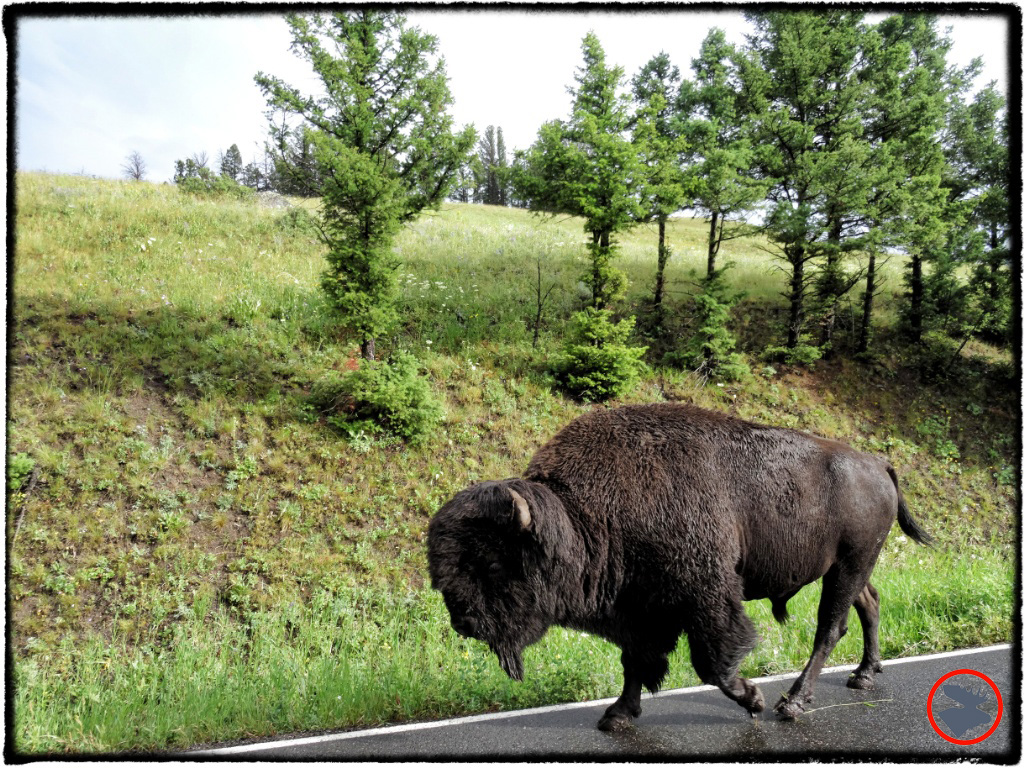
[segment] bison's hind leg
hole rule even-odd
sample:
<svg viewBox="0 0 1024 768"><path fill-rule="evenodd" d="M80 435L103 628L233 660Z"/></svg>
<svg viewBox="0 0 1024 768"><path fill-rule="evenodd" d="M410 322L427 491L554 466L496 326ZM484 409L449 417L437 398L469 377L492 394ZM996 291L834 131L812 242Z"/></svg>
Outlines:
<svg viewBox="0 0 1024 768"><path fill-rule="evenodd" d="M865 565L852 559L835 563L823 578L821 599L818 608L817 625L812 653L809 661L788 692L776 703L775 712L784 719L793 719L806 710L805 706L813 700L815 683L830 653L847 631L848 614L855 601L861 601L861 607L868 616L866 627L871 626L870 611L864 598L872 563ZM871 652L866 648L866 660Z"/></svg>
<svg viewBox="0 0 1024 768"><path fill-rule="evenodd" d="M846 682L849 688L868 690L874 689L874 675L882 670L878 636L880 599L876 588L869 582L864 588L853 603L861 623L864 637L864 650L861 663Z"/></svg>
<svg viewBox="0 0 1024 768"><path fill-rule="evenodd" d="M754 626L737 599L727 598L720 604L701 614L699 625L692 627L688 634L692 664L699 677L707 684L717 686L730 698L745 708L751 716L764 710L764 699L759 687L737 674L740 662L756 644L757 636Z"/></svg>

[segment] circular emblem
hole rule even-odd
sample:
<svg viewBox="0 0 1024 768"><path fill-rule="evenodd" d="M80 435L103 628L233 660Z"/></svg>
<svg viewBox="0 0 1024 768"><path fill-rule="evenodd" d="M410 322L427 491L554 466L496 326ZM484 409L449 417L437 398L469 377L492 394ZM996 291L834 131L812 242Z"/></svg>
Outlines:
<svg viewBox="0 0 1024 768"><path fill-rule="evenodd" d="M957 745L972 745L987 739L995 730L999 723L1003 712L1003 702L997 686L985 675L974 670L960 669L948 673L940 678L931 689L927 702L927 713L932 727L944 739Z"/></svg>

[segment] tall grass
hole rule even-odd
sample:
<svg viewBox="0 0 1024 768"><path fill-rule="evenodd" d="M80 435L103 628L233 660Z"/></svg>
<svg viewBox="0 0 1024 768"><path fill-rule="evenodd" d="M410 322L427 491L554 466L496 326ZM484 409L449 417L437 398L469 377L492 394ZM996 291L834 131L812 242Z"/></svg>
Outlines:
<svg viewBox="0 0 1024 768"><path fill-rule="evenodd" d="M365 591L357 593L318 592L306 605L291 604L274 611L254 613L245 625L216 614L211 622L194 615L174 627L173 640L166 648L134 647L118 637L109 642L93 637L81 649L68 644L58 649L56 665L43 666L31 660L20 661L15 668L16 748L26 753L96 753L173 748L232 738L430 718L618 695L622 683L618 648L585 633L554 628L524 655L525 683L510 682L484 644L461 639L449 629L444 605L434 592L420 591L401 594ZM922 552L921 562L881 571L874 580L882 596L881 644L884 658L953 649L964 641L999 642L1009 637L1012 572L1010 560L982 561ZM802 668L812 648L819 587L806 588L791 603L792 618L786 625L775 624L766 601L747 604L762 642L744 662L740 673L752 677ZM685 636L673 656L666 688L700 684L690 666ZM830 664L856 663L862 652L860 626L851 611L851 630L832 654Z"/></svg>

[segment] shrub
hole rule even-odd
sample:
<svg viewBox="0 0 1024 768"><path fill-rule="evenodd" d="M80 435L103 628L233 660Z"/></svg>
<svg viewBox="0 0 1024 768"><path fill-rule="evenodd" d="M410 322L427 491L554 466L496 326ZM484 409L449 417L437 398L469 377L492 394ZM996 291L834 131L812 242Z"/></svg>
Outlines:
<svg viewBox="0 0 1024 768"><path fill-rule="evenodd" d="M18 453L8 457L7 472L7 481L8 489L12 491L19 491L31 474L35 466L35 461L25 453Z"/></svg>
<svg viewBox="0 0 1024 768"><path fill-rule="evenodd" d="M712 276L701 281L701 290L694 298L699 327L696 334L681 351L668 353L666 360L669 364L694 370L705 377L730 381L740 381L750 375L750 369L739 354L735 352L736 340L728 327L731 307L738 297L729 293L723 278L724 269L715 272Z"/></svg>
<svg viewBox="0 0 1024 768"><path fill-rule="evenodd" d="M636 383L643 368L642 357L647 348L626 346L635 323L635 318L627 317L617 323L612 322L610 311L590 307L573 315L568 342L564 352L555 362L552 371L562 387L571 394L585 401L601 401L624 394Z"/></svg>
<svg viewBox="0 0 1024 768"><path fill-rule="evenodd" d="M793 348L781 346L770 346L765 349L762 356L766 362L781 362L794 365L804 365L810 367L823 356L826 349L806 344L800 344Z"/></svg>
<svg viewBox="0 0 1024 768"><path fill-rule="evenodd" d="M195 197L209 198L232 197L241 201L255 200L255 190L240 184L228 176L215 174L207 168L202 168L191 168L186 172L176 174L175 181L180 190Z"/></svg>
<svg viewBox="0 0 1024 768"><path fill-rule="evenodd" d="M277 224L283 231L302 235L317 236L319 232L315 215L303 207L296 206L289 209L277 219Z"/></svg>
<svg viewBox="0 0 1024 768"><path fill-rule="evenodd" d="M355 438L361 433L373 435L387 434L398 437L412 444L423 441L440 423L444 414L441 405L432 393L429 384L418 372L419 364L410 354L398 353L390 362L362 360L357 370L341 373L333 370L314 384L311 399L321 412L328 414L328 422Z"/></svg>

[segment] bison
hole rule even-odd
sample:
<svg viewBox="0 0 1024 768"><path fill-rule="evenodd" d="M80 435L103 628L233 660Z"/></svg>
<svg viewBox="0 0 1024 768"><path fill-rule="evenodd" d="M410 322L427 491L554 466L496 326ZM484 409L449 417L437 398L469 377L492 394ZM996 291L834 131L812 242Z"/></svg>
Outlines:
<svg viewBox="0 0 1024 768"><path fill-rule="evenodd" d="M523 648L539 640L552 624L601 635L622 649L624 689L597 725L603 730L621 730L640 714L641 686L657 692L668 670L667 658L683 632L688 636L692 664L703 682L716 686L753 716L765 708L759 687L736 673L742 659L756 644L756 631L741 601L769 598L775 619L785 621L787 601L806 585L822 578L818 623L810 661L774 710L781 718L794 719L812 699L815 681L833 648L846 631L850 606L856 609L864 634L863 659L846 684L868 690L881 668L878 639L879 595L868 579L894 519L908 536L925 545L931 540L909 514L890 463L837 442L790 429L765 426L692 406L664 403L593 411L568 424L534 455L522 478L476 484L454 496L431 520L428 533L428 560L432 586L442 593L455 632L487 643L510 678L521 680Z"/></svg>

